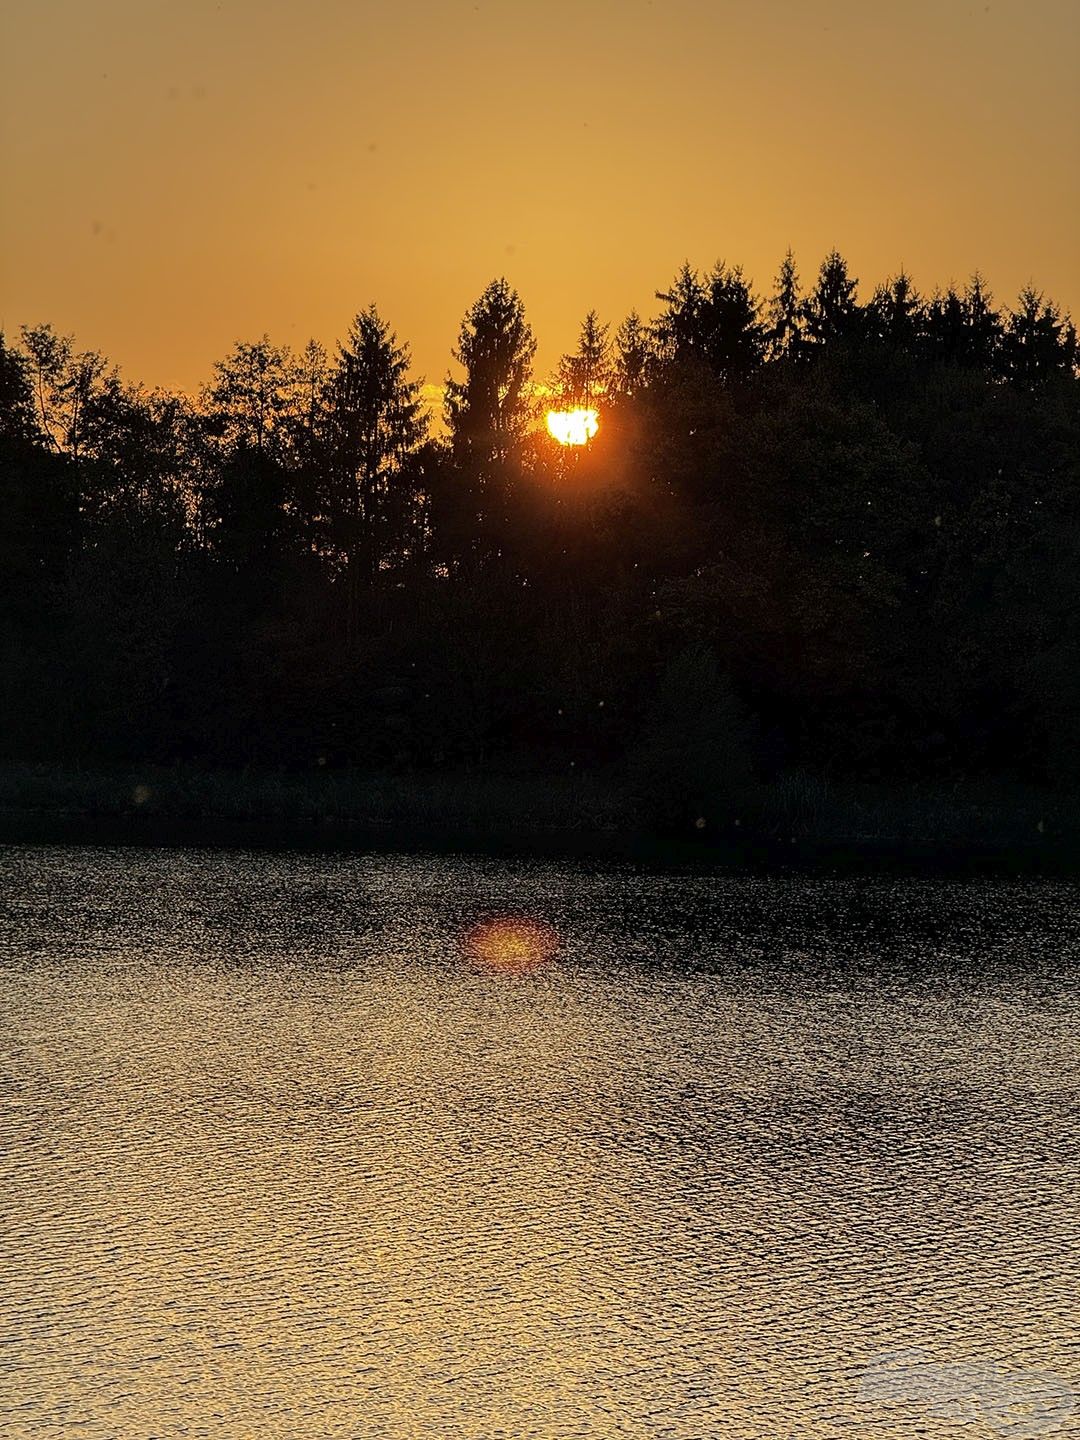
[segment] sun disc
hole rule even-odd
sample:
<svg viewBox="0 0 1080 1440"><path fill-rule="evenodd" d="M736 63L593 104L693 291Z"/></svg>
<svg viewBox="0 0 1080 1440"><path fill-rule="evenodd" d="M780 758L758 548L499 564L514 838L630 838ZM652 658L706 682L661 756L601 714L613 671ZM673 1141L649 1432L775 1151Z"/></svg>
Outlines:
<svg viewBox="0 0 1080 1440"><path fill-rule="evenodd" d="M567 411L550 411L547 415L547 430L558 443L568 446L579 446L587 444L598 432L599 424L597 410L589 408L577 408Z"/></svg>

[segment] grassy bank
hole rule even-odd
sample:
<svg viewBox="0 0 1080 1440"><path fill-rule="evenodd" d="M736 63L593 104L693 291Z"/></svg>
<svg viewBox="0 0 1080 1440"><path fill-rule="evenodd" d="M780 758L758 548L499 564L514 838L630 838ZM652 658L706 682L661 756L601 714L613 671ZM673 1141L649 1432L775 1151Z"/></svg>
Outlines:
<svg viewBox="0 0 1080 1440"><path fill-rule="evenodd" d="M1000 861L1030 869L1080 869L1080 825L1072 798L1014 785L986 783L949 787L832 785L811 776L787 776L733 799L719 798L702 813L664 824L617 776L466 773L394 775L334 771L290 772L204 770L192 767L95 770L0 766L0 839L10 841L94 841L162 844L341 845L588 851L776 862L818 858L837 862L893 858L931 863Z"/></svg>

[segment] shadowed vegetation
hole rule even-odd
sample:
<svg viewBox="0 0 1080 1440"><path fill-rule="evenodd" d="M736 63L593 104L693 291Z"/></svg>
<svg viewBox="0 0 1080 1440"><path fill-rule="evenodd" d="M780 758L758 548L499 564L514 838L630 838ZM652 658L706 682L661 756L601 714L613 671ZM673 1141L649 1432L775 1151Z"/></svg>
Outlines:
<svg viewBox="0 0 1080 1440"><path fill-rule="evenodd" d="M789 253L767 297L733 264L678 271L650 324L634 313L618 326L591 312L545 388L534 383L535 345L521 300L505 280L495 281L466 313L446 390L445 433L432 434L405 346L372 305L360 311L333 355L312 341L299 355L264 338L235 346L197 399L127 384L104 358L41 325L0 346L0 749L7 809L79 805L80 782L116 812L140 784L160 813L327 818L475 832L491 827L631 829L725 836L733 825L837 835L1027 835L1049 812L1040 792L1076 793L1080 732L1080 390L1075 332L1066 314L1033 290L998 308L982 279L924 297L902 272L865 296L835 251L805 290ZM600 434L579 450L556 446L541 423L548 404L598 409Z"/></svg>

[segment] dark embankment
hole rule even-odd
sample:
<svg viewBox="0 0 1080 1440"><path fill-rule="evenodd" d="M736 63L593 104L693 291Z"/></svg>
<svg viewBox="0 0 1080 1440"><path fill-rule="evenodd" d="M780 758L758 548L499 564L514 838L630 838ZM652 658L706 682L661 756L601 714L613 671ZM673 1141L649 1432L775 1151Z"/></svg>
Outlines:
<svg viewBox="0 0 1080 1440"><path fill-rule="evenodd" d="M707 814L673 817L635 794L619 777L475 774L379 775L326 771L310 773L240 772L183 768L93 771L11 766L0 771L0 842L481 851L633 858L655 863L701 862L752 866L818 864L857 868L891 865L965 872L1080 873L1080 825L1071 799L1026 787L982 784L968 788L833 786L806 776L790 776L714 802Z"/></svg>

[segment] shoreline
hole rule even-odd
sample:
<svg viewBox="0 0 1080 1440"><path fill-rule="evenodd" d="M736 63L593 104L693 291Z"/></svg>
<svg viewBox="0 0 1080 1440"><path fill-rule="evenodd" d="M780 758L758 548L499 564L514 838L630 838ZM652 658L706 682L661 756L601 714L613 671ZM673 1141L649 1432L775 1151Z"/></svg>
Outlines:
<svg viewBox="0 0 1080 1440"><path fill-rule="evenodd" d="M471 774L391 776L324 771L313 775L165 769L68 771L46 767L0 767L0 845L67 845L470 854L756 871L778 869L932 872L952 876L991 874L1080 876L1080 833L1066 800L1025 789L981 785L965 798L927 787L896 792L870 786L835 789L808 781L761 786L744 821L677 827L656 825L617 784L589 777ZM1051 820L1032 820L1044 808Z"/></svg>

